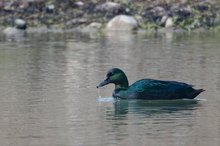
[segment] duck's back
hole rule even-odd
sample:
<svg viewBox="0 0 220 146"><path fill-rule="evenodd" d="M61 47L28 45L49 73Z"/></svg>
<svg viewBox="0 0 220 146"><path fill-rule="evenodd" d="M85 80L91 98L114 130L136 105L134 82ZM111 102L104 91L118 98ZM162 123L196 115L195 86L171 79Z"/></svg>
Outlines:
<svg viewBox="0 0 220 146"><path fill-rule="evenodd" d="M194 86L185 83L173 81L165 81L149 79L142 79L132 84L129 88L127 93L128 93L129 98L144 99L156 100L171 99L180 99L185 98L192 99L196 97L197 95L203 91L205 91L203 89L199 89L197 90L192 87Z"/></svg>

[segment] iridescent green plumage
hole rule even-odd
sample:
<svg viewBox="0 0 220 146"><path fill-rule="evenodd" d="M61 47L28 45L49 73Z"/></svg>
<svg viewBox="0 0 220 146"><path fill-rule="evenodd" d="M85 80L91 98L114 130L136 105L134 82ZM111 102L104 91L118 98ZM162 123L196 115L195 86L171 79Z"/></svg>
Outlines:
<svg viewBox="0 0 220 146"><path fill-rule="evenodd" d="M113 97L117 98L126 99L139 99L158 100L179 99L185 98L189 99L193 99L194 98L202 92L205 90L201 89L194 89L193 86L185 83L173 81L166 81L150 79L144 79L137 81L130 86L129 85L128 80L124 72L121 70L117 68L113 68L107 72L106 79L100 83L97 87L98 88L106 85L110 83L116 84L115 85L115 89L113 93Z"/></svg>

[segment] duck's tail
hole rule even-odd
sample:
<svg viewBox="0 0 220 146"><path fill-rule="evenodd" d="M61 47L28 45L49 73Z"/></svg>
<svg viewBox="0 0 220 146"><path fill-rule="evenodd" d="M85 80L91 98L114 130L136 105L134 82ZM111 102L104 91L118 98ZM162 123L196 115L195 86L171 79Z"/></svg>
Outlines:
<svg viewBox="0 0 220 146"><path fill-rule="evenodd" d="M200 93L206 91L203 89L196 89L193 94L192 93L191 99L193 99L200 94Z"/></svg>

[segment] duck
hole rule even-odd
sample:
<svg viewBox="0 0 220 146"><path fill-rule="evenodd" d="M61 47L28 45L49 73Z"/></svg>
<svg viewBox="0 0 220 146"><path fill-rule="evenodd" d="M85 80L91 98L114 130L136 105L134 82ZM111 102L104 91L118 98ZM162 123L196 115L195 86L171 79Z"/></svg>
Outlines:
<svg viewBox="0 0 220 146"><path fill-rule="evenodd" d="M113 97L119 99L134 99L155 100L165 100L186 99L193 99L197 96L202 92L206 90L202 89L194 89L192 85L182 82L174 81L170 81L151 79L142 79L137 81L129 86L129 84L128 79L126 75L121 69L117 68L112 68L107 72L106 77L104 80L99 83L96 87L99 88L109 84L114 84L115 88L112 94Z"/></svg>

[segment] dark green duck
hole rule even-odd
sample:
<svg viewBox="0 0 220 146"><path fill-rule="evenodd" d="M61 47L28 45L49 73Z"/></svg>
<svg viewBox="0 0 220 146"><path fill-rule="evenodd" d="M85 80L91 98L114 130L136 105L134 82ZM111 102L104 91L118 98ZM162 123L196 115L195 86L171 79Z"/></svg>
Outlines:
<svg viewBox="0 0 220 146"><path fill-rule="evenodd" d="M136 99L157 100L162 100L183 99L192 99L196 97L197 95L206 90L200 89L194 89L193 86L185 83L173 81L166 81L150 79L144 79L137 81L131 85L129 87L129 83L127 77L124 72L120 69L116 68L112 68L114 69L111 69L107 72L106 79L100 83L97 87L98 88L106 85L111 83L116 85L113 93L113 97L115 98L126 99Z"/></svg>

